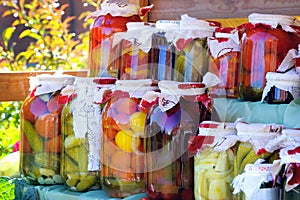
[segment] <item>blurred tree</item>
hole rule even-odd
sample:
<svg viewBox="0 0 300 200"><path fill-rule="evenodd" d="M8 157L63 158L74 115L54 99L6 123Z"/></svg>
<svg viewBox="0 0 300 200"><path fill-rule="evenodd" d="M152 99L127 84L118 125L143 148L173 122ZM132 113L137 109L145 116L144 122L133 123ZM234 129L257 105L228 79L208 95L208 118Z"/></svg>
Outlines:
<svg viewBox="0 0 300 200"><path fill-rule="evenodd" d="M91 21L84 21L85 17L91 12L99 8L101 0L82 0L82 6L89 9L85 9L76 16L71 16L70 4L60 2L67 2L67 0L18 0L0 0L1 20L6 23L1 22L0 49L0 71L15 71L19 70L23 71L54 70L61 69L65 70L74 69L87 69L87 63L89 35L88 31ZM22 102L0 102L0 159L4 156L12 151L14 143L19 139L19 114ZM81 33L75 33L71 31L71 22L80 22L82 26ZM19 44L23 44L21 49ZM73 4L76 2L70 0Z"/></svg>

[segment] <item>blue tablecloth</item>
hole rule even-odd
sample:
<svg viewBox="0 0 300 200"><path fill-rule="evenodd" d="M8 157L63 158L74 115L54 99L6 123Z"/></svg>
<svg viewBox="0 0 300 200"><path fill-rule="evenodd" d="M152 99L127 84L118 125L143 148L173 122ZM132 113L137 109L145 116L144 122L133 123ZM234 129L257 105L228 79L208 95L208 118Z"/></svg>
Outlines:
<svg viewBox="0 0 300 200"><path fill-rule="evenodd" d="M225 122L233 122L237 119L242 117L245 122L252 123L272 123L283 124L287 128L300 128L300 98L296 99L288 104L269 104L262 102L245 102L234 99L217 98L213 99L215 112L212 116L214 120L219 120Z"/></svg>
<svg viewBox="0 0 300 200"><path fill-rule="evenodd" d="M114 200L118 200L121 198L111 198L102 190L97 190L85 192L84 193L76 192L71 191L62 185L58 185L54 186L35 186L36 191L38 194L40 200L109 200L107 199ZM142 194L138 194L122 199L125 200L141 200L143 197L147 197L146 196L143 192Z"/></svg>
<svg viewBox="0 0 300 200"><path fill-rule="evenodd" d="M40 186L29 185L25 180L26 179L19 178L15 179L12 179L15 184L15 200L119 200L122 198L112 198L107 195L103 190L95 190L84 192L77 192L71 191L63 185ZM147 196L144 193L133 195L129 197L123 198L123 200L140 200ZM3 194L4 191L5 190L0 190Z"/></svg>

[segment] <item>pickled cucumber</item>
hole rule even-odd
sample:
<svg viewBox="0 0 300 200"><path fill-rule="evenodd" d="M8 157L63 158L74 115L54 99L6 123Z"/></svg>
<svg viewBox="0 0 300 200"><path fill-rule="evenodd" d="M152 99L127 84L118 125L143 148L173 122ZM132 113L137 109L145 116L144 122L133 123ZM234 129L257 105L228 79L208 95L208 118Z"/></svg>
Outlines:
<svg viewBox="0 0 300 200"><path fill-rule="evenodd" d="M80 175L76 173L72 174L68 174L67 176L66 185L70 187L75 187L75 185L79 182L80 178Z"/></svg>
<svg viewBox="0 0 300 200"><path fill-rule="evenodd" d="M85 145L81 145L74 148L69 149L65 149L65 153L71 158L74 163L78 163L78 171L81 172L87 172L88 168L88 160L82 158L86 158L88 155L88 150Z"/></svg>
<svg viewBox="0 0 300 200"><path fill-rule="evenodd" d="M24 126L23 127L24 133L26 137L27 138L30 145L34 152L42 152L44 151L43 140L38 134L35 129L33 125L28 121L26 120L22 120L24 121L20 124Z"/></svg>
<svg viewBox="0 0 300 200"><path fill-rule="evenodd" d="M60 165L60 158L57 154L53 153L49 153L43 152L41 153L35 153L34 158L34 162L39 166L43 168L51 168L56 167ZM55 171L59 169L54 169Z"/></svg>
<svg viewBox="0 0 300 200"><path fill-rule="evenodd" d="M74 136L73 123L73 116L71 112L69 112L70 106L72 104L68 104L67 107L66 105L62 111L61 118L61 122L63 122L62 126L61 127L61 133L66 136L67 135L71 135L73 134Z"/></svg>
<svg viewBox="0 0 300 200"><path fill-rule="evenodd" d="M64 146L66 149L73 148L80 145L82 143L82 139L74 137L76 136L72 134L70 135L69 135L65 138L64 145Z"/></svg>
<svg viewBox="0 0 300 200"><path fill-rule="evenodd" d="M94 175L88 175L84 177L81 177L79 182L78 182L76 186L78 192L79 191L83 191L87 190L92 186L96 184L96 176Z"/></svg>

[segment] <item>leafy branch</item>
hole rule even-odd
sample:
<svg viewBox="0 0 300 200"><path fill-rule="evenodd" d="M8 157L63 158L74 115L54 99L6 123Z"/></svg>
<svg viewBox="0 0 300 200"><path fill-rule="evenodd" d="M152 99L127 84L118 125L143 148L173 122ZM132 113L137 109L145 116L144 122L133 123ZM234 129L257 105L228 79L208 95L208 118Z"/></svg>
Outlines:
<svg viewBox="0 0 300 200"><path fill-rule="evenodd" d="M2 60L2 68L4 64L10 70L43 70L70 69L87 68L88 46L88 31L78 35L69 32L70 23L76 18L73 16L64 16L69 4L60 4L58 0L33 0L28 3L23 0L16 1L12 0L0 0L0 3L8 9L3 13L2 18L13 16L14 18L10 26L5 29L2 33L3 46L0 50L0 60ZM16 27L22 27L22 31L17 38L21 40L29 37L31 41L26 50L21 52L16 55L14 53L15 43L9 43L16 30ZM96 10L99 0L95 1L83 0L83 3L94 6ZM90 12L85 12L77 19L80 20ZM90 22L88 21L84 23L84 28L87 29Z"/></svg>

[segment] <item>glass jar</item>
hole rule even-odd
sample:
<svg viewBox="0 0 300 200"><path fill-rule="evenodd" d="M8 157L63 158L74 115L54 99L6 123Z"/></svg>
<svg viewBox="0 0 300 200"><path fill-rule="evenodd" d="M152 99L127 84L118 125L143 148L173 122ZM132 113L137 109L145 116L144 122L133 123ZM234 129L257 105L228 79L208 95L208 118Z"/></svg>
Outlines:
<svg viewBox="0 0 300 200"><path fill-rule="evenodd" d="M295 69L293 69L285 73L269 72L268 72L266 76L267 83L265 88L263 92L262 101L264 101L270 104L287 104L289 103L296 98L300 97L300 76L296 73Z"/></svg>
<svg viewBox="0 0 300 200"><path fill-rule="evenodd" d="M195 165L194 168L195 178L194 191L196 200L217 199L221 199L232 200L233 198L231 183L233 179L233 172L234 148L232 148L236 141L236 129L234 124L227 123L223 123L211 121L205 121L199 124L199 136L204 137L203 142L201 147L198 151L194 158Z"/></svg>
<svg viewBox="0 0 300 200"><path fill-rule="evenodd" d="M300 160L299 156L300 148L300 129L298 128L293 129L287 128L282 130L282 139L280 143L281 148L280 151L280 160L273 163L273 176L281 177L282 181L282 191L281 200L299 200L300 198L299 191L300 193L300 188L299 183L300 185L299 177L298 173L300 169Z"/></svg>
<svg viewBox="0 0 300 200"><path fill-rule="evenodd" d="M103 146L102 151L102 186L104 191L111 197L123 198L135 194L145 192L144 171L144 152L143 139L145 136L144 128L147 114L149 109L139 106L143 96L148 91L153 91L157 90L157 86L151 79L144 79L142 80L117 80L115 88L109 96L109 98L103 110L102 117L102 129L103 133L102 142Z"/></svg>
<svg viewBox="0 0 300 200"><path fill-rule="evenodd" d="M146 188L146 195L150 200L163 199L167 200L180 199L186 199L184 200L194 199L194 161L193 156L189 156L187 149L189 139L197 134L198 130L198 126L201 121L210 119L211 115L211 104L210 99L205 92L205 84L201 83L181 83L173 81L162 80L158 83L161 92L158 96L158 104L154 105L149 112L147 118L145 131L146 135L144 142L145 143L147 179Z"/></svg>
<svg viewBox="0 0 300 200"><path fill-rule="evenodd" d="M248 200L254 200L258 199L271 200L279 200L280 198L281 191L279 186L274 179L272 175L272 164L266 164L256 163L254 164L247 164L245 167L244 172L240 175L234 178L233 183L234 191L234 195L237 192L241 191L243 197L239 199Z"/></svg>
<svg viewBox="0 0 300 200"><path fill-rule="evenodd" d="M261 101L263 89L265 87L266 83L265 77L268 72L275 72L280 64L283 60L290 49L297 49L300 42L300 38L296 33L296 21L294 17L290 16L259 14L251 14L249 17L249 23L244 24L239 27L241 38L241 59L239 73L239 96L241 100L250 101Z"/></svg>
<svg viewBox="0 0 300 200"><path fill-rule="evenodd" d="M217 97L238 98L238 75L240 55L240 46L239 42L238 33L235 28L216 28L214 37L208 38L208 45L210 58L209 59L209 67L208 71L215 74L220 78L221 82L216 86L210 89L210 95Z"/></svg>
<svg viewBox="0 0 300 200"><path fill-rule="evenodd" d="M284 125L274 124L266 124L254 123L250 124L242 122L238 122L236 126L237 129L238 141L235 146L234 161L234 178L243 173L247 164L254 164L257 160L262 159L264 160L264 164L273 163L273 161L279 158L279 150L280 146L278 144L278 139L280 135ZM235 193L235 199L240 199L240 200L244 198L242 192L238 193ZM242 187L237 184L236 188L237 187Z"/></svg>
<svg viewBox="0 0 300 200"><path fill-rule="evenodd" d="M114 33L127 31L126 23L131 22L141 22L144 15L150 10L152 6L141 8L137 5L117 2L104 1L101 5L101 9L90 14L87 18L94 18L94 21L89 32L90 36L89 45L89 76L94 77L111 77L118 78L119 74L120 63L118 63L118 56L120 56L120 46L112 47L113 37Z"/></svg>
<svg viewBox="0 0 300 200"><path fill-rule="evenodd" d="M61 148L61 128L60 124L61 118L61 113L63 108L61 90L69 85L73 85L74 77L66 75L55 75L43 74L30 78L30 94L23 102L20 114L20 130L21 134L20 149L20 174L32 184L43 185L62 184L62 178L60 174Z"/></svg>
<svg viewBox="0 0 300 200"><path fill-rule="evenodd" d="M170 34L173 43L175 47L175 60L173 80L183 82L201 82L204 76L208 70L208 59L209 61L208 51L207 38L212 37L213 33L216 28L220 26L220 23L211 21L201 20L194 18L190 17L187 15L182 15L180 22L179 30Z"/></svg>
<svg viewBox="0 0 300 200"><path fill-rule="evenodd" d="M65 186L70 190L80 192L91 190L101 189L100 178L101 162L100 158L101 146L101 127L100 120L101 108L99 104L94 104L95 100L96 92L102 88L102 83L106 82L105 86L112 85L115 81L115 79L93 78L76 78L73 88L66 88L61 92L67 94L72 97L65 105L63 110L61 119L62 129L62 146L61 169L61 174L63 178Z"/></svg>
<svg viewBox="0 0 300 200"><path fill-rule="evenodd" d="M154 79L152 71L152 64L150 58L150 53L152 49L151 39L154 32L155 31L154 24L141 22L127 22L127 32L116 33L114 37L114 45L120 45L121 53L118 58L120 65L120 73L119 80L126 80L149 79Z"/></svg>
<svg viewBox="0 0 300 200"><path fill-rule="evenodd" d="M175 48L171 41L169 40L168 36L168 32L171 31L178 31L179 29L179 21L177 20L157 20L155 24L155 27L157 30L153 35L152 41L152 45L153 49L152 49L150 57L151 63L153 63L153 71L154 77L152 77L156 80L173 80L174 67L175 55Z"/></svg>
<svg viewBox="0 0 300 200"><path fill-rule="evenodd" d="M286 189L287 188L286 185L288 185L287 177L283 177L283 182L284 190L283 188L282 196L281 200L300 200L300 190L299 181L293 182L298 186L292 186L292 188ZM297 174L297 170L298 172L300 169L300 163L289 163L286 168L287 169L286 172L289 173ZM292 181L291 182L293 185Z"/></svg>

